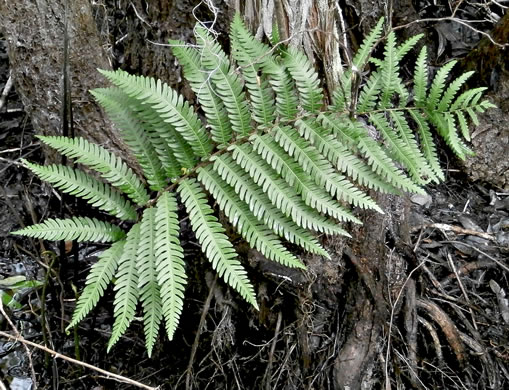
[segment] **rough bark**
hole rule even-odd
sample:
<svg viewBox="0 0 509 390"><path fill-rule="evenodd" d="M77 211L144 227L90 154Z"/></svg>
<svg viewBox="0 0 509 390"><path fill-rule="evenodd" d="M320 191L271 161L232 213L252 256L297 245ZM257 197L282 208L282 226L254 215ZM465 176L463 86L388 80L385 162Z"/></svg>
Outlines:
<svg viewBox="0 0 509 390"><path fill-rule="evenodd" d="M16 88L36 130L44 135L62 135L61 113L63 91L62 93L64 21L65 0L39 0L35 2L28 0L0 2L0 25L7 39L9 59ZM86 0L69 1L68 33L70 42L69 63L71 79L71 94L75 134L86 138L127 156L126 148L111 123L99 108L88 91L104 85L104 79L97 73L97 68L108 69L110 64L103 46L104 42L99 35L90 2Z"/></svg>

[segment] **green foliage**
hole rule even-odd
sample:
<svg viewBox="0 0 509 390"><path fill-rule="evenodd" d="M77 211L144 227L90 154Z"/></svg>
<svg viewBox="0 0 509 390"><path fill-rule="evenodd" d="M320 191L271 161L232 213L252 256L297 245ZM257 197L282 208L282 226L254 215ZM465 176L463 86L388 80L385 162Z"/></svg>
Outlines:
<svg viewBox="0 0 509 390"><path fill-rule="evenodd" d="M351 68L345 69L329 108L315 67L301 51L281 45L276 25L272 37L275 50L253 38L237 14L231 26L232 61L204 27L196 27L196 47L172 40L173 50L197 99L201 114L162 81L118 71L100 71L115 86L91 91L117 126L140 166L143 177L139 177L117 156L80 138L39 137L41 141L93 172L58 165L40 166L24 161L30 170L63 191L86 199L90 204L124 221L127 235L119 227L91 218L52 219L13 233L43 239L113 242L89 273L69 327L75 326L91 312L110 283L115 285L114 324L108 350L119 340L135 317L140 302L147 350L152 353L162 321L170 340L174 337L182 311L187 280L184 252L179 236L181 228L177 212L185 213L203 253L219 276L256 309L256 292L217 213L221 212L250 247L272 261L303 270L306 266L285 246L290 242L311 253L330 258L315 234L350 236L341 224L361 223L350 207L382 211L366 190L395 193L423 191L423 184L443 180L432 132L434 128L460 159L471 153L460 137L469 140L468 119L477 122L477 114L493 106L481 98L484 88L460 91L471 72L449 81L454 61L438 70L429 87L425 47L417 57L412 92L399 74L401 59L415 47L420 35L398 45L395 33L389 33L381 59L370 56L384 29L381 19L356 53Z"/></svg>

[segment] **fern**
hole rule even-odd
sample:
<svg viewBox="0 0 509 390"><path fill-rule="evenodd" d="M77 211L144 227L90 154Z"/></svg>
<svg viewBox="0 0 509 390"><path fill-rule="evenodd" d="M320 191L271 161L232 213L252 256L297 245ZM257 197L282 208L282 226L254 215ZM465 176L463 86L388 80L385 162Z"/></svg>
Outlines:
<svg viewBox="0 0 509 390"><path fill-rule="evenodd" d="M217 213L221 211L245 242L270 260L301 270L306 266L288 247L288 242L312 254L331 258L321 245L318 234L349 236L348 226L362 221L355 215L355 207L383 212L366 191L395 193L422 192L424 183L444 180L433 137L440 135L460 159L471 153L463 140L469 141L469 120L476 124L479 114L493 106L482 98L483 88L461 91L471 72L449 81L454 61L440 68L429 85L425 47L418 54L410 90L399 69L399 64L421 38L417 35L398 45L395 33L389 32L384 50L377 59L371 55L383 32L383 19L379 21L341 76L339 88L333 92L332 105L328 108L315 67L301 51L281 44L275 26L273 39L276 49L256 40L236 14L230 30L232 62L206 29L197 25L195 46L179 41L170 42L199 104L196 109L162 81L118 71L101 71L114 86L91 91L119 129L142 170L141 178L108 150L80 138L40 137L41 141L89 169L85 171L60 165L40 166L25 161L30 170L63 191L82 198L120 220L128 235L118 226L90 218L51 219L13 233L41 239L112 242L89 273L69 327L75 326L90 313L110 283L114 285L114 322L108 350L118 342L136 316L139 301L148 354L152 355L162 321L169 339L174 339L183 309L186 282L186 261L180 238L179 213L186 214L202 251L214 270L253 307L257 308L255 289Z"/></svg>

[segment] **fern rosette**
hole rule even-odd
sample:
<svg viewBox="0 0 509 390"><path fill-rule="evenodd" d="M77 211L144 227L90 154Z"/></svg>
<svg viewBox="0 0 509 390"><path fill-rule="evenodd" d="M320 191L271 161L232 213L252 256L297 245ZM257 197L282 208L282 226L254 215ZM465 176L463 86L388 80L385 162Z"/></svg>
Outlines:
<svg viewBox="0 0 509 390"><path fill-rule="evenodd" d="M202 111L198 113L184 98L162 81L118 71L100 71L114 86L91 91L118 128L144 174L141 178L120 159L105 149L80 138L39 137L41 141L87 168L87 172L62 165L40 166L25 161L29 169L64 192L80 197L95 207L124 221L121 228L92 218L51 219L14 233L44 239L113 242L111 248L103 252L90 272L69 327L75 326L93 309L109 284L114 283L114 323L108 350L119 340L135 317L140 302L148 353L152 353L162 322L170 340L174 337L183 308L186 274L185 252L180 239L181 228L177 213L185 212L202 251L220 277L256 309L256 292L217 212L221 212L249 245L269 259L290 267L305 269L303 262L286 247L289 242L311 253L329 257L317 234L350 236L343 224L360 224L351 207L382 211L366 191L393 192L422 192L425 183L444 179L431 132L433 128L461 159L471 153L460 137L469 140L468 117L476 123L478 113L493 106L480 98L484 88L459 93L470 73L464 74L446 85L454 61L440 68L429 87L425 48L420 51L415 69L413 95L401 78L399 62L418 43L419 35L397 45L395 33L389 33L382 58L371 58L371 52L382 34L383 20L378 23L362 44L349 69L345 69L329 107L319 77L310 60L299 50L278 45L277 51L255 39L236 14L231 27L231 60L204 27L196 26L196 46L170 41ZM369 65L373 72L364 72Z"/></svg>

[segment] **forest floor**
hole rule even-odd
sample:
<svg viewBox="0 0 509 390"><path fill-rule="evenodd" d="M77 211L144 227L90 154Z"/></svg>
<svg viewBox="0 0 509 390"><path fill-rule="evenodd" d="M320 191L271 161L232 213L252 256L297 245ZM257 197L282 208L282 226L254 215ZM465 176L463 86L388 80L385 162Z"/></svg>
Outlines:
<svg viewBox="0 0 509 390"><path fill-rule="evenodd" d="M401 280L401 291L411 282L416 305L422 314L414 320L401 315L385 326L392 343L380 354L398 363L400 369L388 374L392 377L407 376L402 382L423 389L468 389L473 382L480 389L500 389L509 387L509 193L485 183L474 183L459 169L449 168L445 184L427 187L428 196L413 196L408 203L411 208L409 220L404 222L405 237L396 235L388 245L408 254L413 260L414 278ZM4 310L10 321L0 314L0 330L12 334L19 332L24 339L46 345L51 349L75 358L78 354L82 360L93 365L152 386L167 383L163 388L173 388L184 385L191 347L206 292L197 292L189 304L189 320L178 343L161 343L152 360L145 355L140 323L134 325L112 354L105 353L107 339L111 330L111 293L90 319L83 323L76 334L66 334L64 329L69 320L75 300L74 288L81 289L87 271L101 250L101 246L81 246L78 252L67 246L64 272L58 245L15 237L8 234L21 227L61 213L72 213L76 206L70 204L61 209L60 195L31 175L20 163L22 158L44 164L42 148L13 88L0 112L0 292ZM33 373L40 389L90 389L133 388L112 381L104 375L52 357L32 348L31 362L22 344L0 336L0 381L12 389L32 389ZM230 360L206 364L207 350L217 348L217 328L223 326L222 319L212 317L202 336L195 369L196 388L257 388L244 378L217 374L221 370L262 376L267 363L258 356L260 349L269 346L274 330L260 330L258 334L242 334L231 329L223 331L222 337L238 337L238 346ZM9 72L5 49L0 40L0 93L6 83ZM292 323L279 321L280 333L291 330ZM412 301L412 293L405 292L405 305ZM243 365L235 369L213 368L217 366ZM314 359L327 358L317 353ZM394 305L402 305L403 296ZM398 264L395 251L395 273ZM281 383L281 389L291 388ZM251 330L257 327L249 324Z"/></svg>

